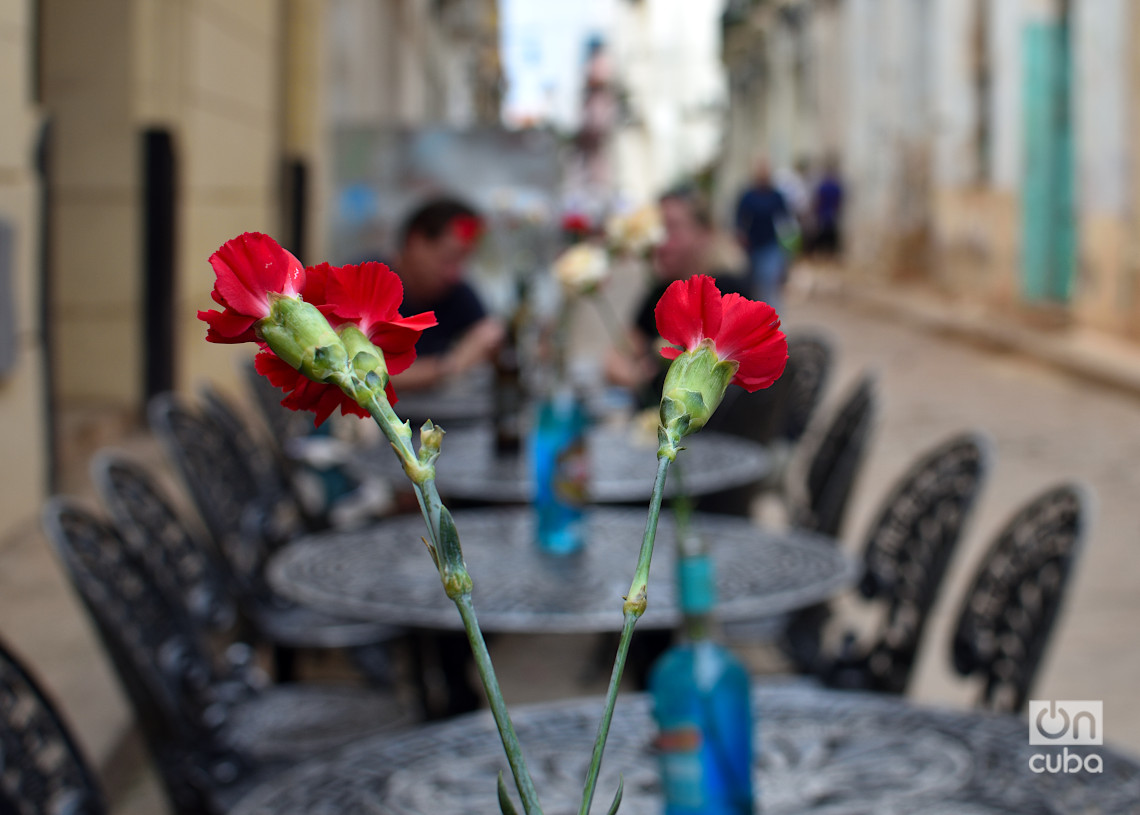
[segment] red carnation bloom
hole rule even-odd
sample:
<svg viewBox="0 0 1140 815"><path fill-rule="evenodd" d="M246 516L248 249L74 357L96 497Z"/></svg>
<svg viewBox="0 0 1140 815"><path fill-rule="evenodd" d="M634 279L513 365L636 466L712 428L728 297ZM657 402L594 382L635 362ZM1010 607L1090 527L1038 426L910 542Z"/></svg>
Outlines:
<svg viewBox="0 0 1140 815"><path fill-rule="evenodd" d="M208 324L207 341L219 343L236 343L256 341L253 325L270 314L269 293L295 297L305 284L305 270L300 262L270 237L260 233L245 233L225 243L209 259L217 277L211 296L224 310L199 311L197 317Z"/></svg>
<svg viewBox="0 0 1140 815"><path fill-rule="evenodd" d="M674 359L683 352L693 350L706 338L713 341L718 359L738 362L739 367L732 381L750 392L769 387L783 374L788 355L786 336L779 330L780 320L773 308L764 302L752 301L734 293L722 295L712 278L702 275L671 283L655 308L656 325L661 336L676 347L664 347L661 352L666 359Z"/></svg>
<svg viewBox="0 0 1140 815"><path fill-rule="evenodd" d="M382 263L368 262L363 264L334 267L326 263L307 269L304 287L300 293L304 300L317 306L334 328L350 323L356 326L372 343L383 351L387 370L390 375L401 373L413 363L416 357L415 345L423 330L438 324L431 311L404 318L398 313L404 290L398 276ZM335 385L310 380L266 348L254 360L257 370L288 394L281 404L295 410L312 410L315 414L315 424L319 426L339 406L343 415L369 416L368 412ZM385 387L389 402L395 405L397 397L390 383Z"/></svg>
<svg viewBox="0 0 1140 815"><path fill-rule="evenodd" d="M563 215L561 225L563 232L577 236L587 236L592 230L592 225L588 217L581 213L577 212L569 212Z"/></svg>
<svg viewBox="0 0 1140 815"><path fill-rule="evenodd" d="M468 245L473 244L481 234L482 228L482 223L480 219L474 216L466 215L461 215L456 217L452 220L451 227L454 233L463 244Z"/></svg>

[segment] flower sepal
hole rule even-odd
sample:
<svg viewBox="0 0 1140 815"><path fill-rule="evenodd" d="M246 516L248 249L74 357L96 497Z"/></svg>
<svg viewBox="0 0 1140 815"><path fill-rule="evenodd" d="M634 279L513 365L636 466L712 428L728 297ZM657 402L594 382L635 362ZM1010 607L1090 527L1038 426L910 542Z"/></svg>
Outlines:
<svg viewBox="0 0 1140 815"><path fill-rule="evenodd" d="M660 414L662 435L660 456L664 453L666 441L671 445L673 452L667 455L672 459L680 439L703 428L721 402L739 367L735 360L723 360L718 357L713 340L705 338L694 349L680 353L673 361L667 373L663 387Z"/></svg>
<svg viewBox="0 0 1140 815"><path fill-rule="evenodd" d="M344 323L336 331L345 350L358 386L353 393L347 393L366 409L372 396L386 398L385 391L390 379L383 350L374 345L358 327L351 323ZM359 387L360 382L364 384L364 388Z"/></svg>
<svg viewBox="0 0 1140 815"><path fill-rule="evenodd" d="M340 338L317 307L298 298L269 293L270 313L256 324L257 334L279 358L308 378L318 382L326 382L347 371L348 354Z"/></svg>

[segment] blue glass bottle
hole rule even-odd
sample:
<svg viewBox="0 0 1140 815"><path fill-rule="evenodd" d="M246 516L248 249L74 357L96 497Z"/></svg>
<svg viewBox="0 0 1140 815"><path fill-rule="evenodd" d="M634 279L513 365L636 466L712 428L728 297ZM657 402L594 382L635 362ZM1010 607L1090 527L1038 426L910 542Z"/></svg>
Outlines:
<svg viewBox="0 0 1140 815"><path fill-rule="evenodd" d="M550 397L539 403L530 446L530 456L535 489L535 506L537 525L537 543L544 550L558 554L568 554L581 548L585 538L585 512L589 471L586 438L588 419L584 405L570 388L560 388Z"/></svg>
<svg viewBox="0 0 1140 815"><path fill-rule="evenodd" d="M715 585L713 563L707 552L678 556L678 586L680 606L684 617L684 639L669 649L654 663L648 679L659 733L657 741L662 777L665 815L750 815L753 811L752 752L753 724L748 673L733 654L710 638L711 614L715 604Z"/></svg>

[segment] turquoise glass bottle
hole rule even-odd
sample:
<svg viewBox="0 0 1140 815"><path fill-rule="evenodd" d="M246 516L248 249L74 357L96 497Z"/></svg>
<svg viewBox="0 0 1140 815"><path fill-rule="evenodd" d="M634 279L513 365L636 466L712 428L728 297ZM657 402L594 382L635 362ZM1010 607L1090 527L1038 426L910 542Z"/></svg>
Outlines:
<svg viewBox="0 0 1140 815"><path fill-rule="evenodd" d="M648 682L658 729L657 745L660 761L666 815L744 815L753 813L752 750L753 727L749 674L733 654L710 637L711 616L715 605L715 583L713 561L706 551L679 555L677 579L680 605L684 618L683 640L666 651L652 666Z"/></svg>
<svg viewBox="0 0 1140 815"><path fill-rule="evenodd" d="M580 549L585 541L585 511L588 493L589 464L586 437L588 418L584 405L571 388L557 388L550 397L539 403L530 443L530 457L535 489L535 505L538 546L544 550L556 554L569 554Z"/></svg>

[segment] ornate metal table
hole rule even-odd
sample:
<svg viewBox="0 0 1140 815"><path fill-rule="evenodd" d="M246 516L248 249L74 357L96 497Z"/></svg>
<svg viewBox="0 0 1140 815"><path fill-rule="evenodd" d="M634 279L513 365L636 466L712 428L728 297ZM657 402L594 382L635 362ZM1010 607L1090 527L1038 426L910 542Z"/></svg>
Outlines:
<svg viewBox="0 0 1140 815"><path fill-rule="evenodd" d="M454 378L443 386L420 390L401 390L395 408L398 415L411 421L413 428L417 428L428 417L445 427L463 425L486 420L492 415L494 406L492 386L493 372L488 368L481 368L463 376Z"/></svg>
<svg viewBox="0 0 1140 815"><path fill-rule="evenodd" d="M484 630L503 632L601 632L621 629L621 597L629 588L647 515L643 509L597 509L588 515L587 546L570 556L544 554L534 543L534 513L527 507L462 510L454 513L475 587L474 600ZM435 569L419 538L427 532L421 517L408 515L366 529L307 536L289 544L271 559L267 573L274 588L289 598L336 615L422 627L461 630L459 615L445 598ZM767 531L738 518L697 514L693 527L707 538L717 563L720 618L726 621L749 620L801 608L830 597L858 579L858 567L827 538L796 531ZM651 575L649 609L638 627L665 628L678 624L673 587L674 528L668 512L662 513Z"/></svg>
<svg viewBox="0 0 1140 815"><path fill-rule="evenodd" d="M1029 747L1027 722L1021 718L917 707L899 698L829 691L798 683L754 686L758 751L754 769L759 812L834 815L1039 815L1085 813L1135 813L1140 799L1140 765L1106 747L1073 747L1070 751L1101 756L1103 773L1035 773L1028 768L1032 754L1057 748ZM387 738L372 738L320 759L309 761L259 786L232 810L232 815L278 815L365 812L387 815L439 813L498 813L494 782L499 771L510 777L491 718L483 712ZM601 704L597 698L515 709L512 715L547 815L575 814ZM623 774L625 786L622 815L660 815L658 767L650 745L654 735L649 699L641 695L620 697L593 809L603 811Z"/></svg>
<svg viewBox="0 0 1140 815"><path fill-rule="evenodd" d="M516 455L499 457L494 454L492 429L486 426L463 427L447 433L437 468L437 484L445 498L498 503L525 503L532 500L534 490L526 449ZM702 495L744 485L761 479L770 471L770 460L762 445L725 434L707 432L689 437L666 486L667 496L676 492L680 473L687 494ZM656 471L656 442L624 428L598 426L587 434L591 476L589 498L593 503L619 503L648 500ZM399 481L405 477L393 453L387 448L371 450L359 463L386 478Z"/></svg>

